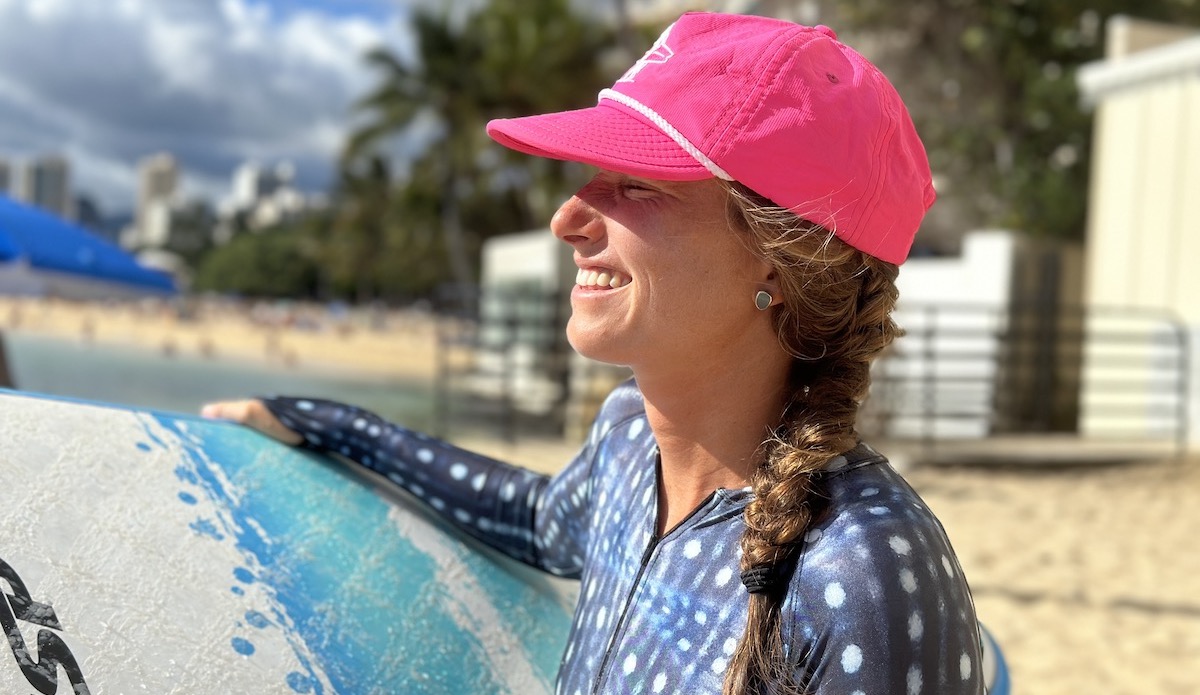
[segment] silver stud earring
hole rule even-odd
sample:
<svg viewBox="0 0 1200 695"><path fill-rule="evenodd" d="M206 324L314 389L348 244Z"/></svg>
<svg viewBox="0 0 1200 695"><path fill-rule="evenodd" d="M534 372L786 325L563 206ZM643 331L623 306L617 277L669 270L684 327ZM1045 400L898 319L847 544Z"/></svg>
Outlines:
<svg viewBox="0 0 1200 695"><path fill-rule="evenodd" d="M770 306L773 301L773 298L771 294L761 290L756 293L754 302L757 309L764 312Z"/></svg>

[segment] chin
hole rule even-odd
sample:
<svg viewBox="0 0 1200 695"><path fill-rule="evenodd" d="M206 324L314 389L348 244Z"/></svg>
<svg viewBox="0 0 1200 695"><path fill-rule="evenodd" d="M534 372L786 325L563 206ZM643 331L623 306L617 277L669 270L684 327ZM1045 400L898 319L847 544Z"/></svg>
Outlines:
<svg viewBox="0 0 1200 695"><path fill-rule="evenodd" d="M630 364L629 356L618 345L619 341L614 339L609 332L596 329L583 330L576 326L573 318L568 324L566 334L568 342L576 352L586 358L600 362L621 366L626 366Z"/></svg>

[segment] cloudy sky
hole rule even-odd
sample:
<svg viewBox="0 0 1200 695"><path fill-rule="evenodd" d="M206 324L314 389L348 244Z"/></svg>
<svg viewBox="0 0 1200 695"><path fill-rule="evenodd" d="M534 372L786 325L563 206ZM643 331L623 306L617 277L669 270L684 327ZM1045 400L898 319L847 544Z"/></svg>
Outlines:
<svg viewBox="0 0 1200 695"><path fill-rule="evenodd" d="M63 154L71 161L74 191L91 195L106 214L133 208L136 160L159 151L171 152L181 163L186 192L216 200L228 194L230 175L240 162L251 160L270 165L285 159L294 164L299 186L312 191L325 190L332 177L332 163L350 121L351 104L376 82L361 58L370 47L383 44L402 56L412 54L405 23L411 0L0 0L0 158L18 163L42 154Z"/></svg>

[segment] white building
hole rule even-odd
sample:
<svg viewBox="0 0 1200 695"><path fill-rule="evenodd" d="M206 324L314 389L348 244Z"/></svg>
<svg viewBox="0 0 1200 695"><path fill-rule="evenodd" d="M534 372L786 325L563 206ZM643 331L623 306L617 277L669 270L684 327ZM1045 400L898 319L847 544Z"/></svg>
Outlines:
<svg viewBox="0 0 1200 695"><path fill-rule="evenodd" d="M1109 21L1105 59L1081 68L1078 78L1084 100L1096 108L1092 178L1089 199L1085 295L1089 306L1134 308L1145 315L1139 329L1148 337L1139 350L1128 350L1120 356L1128 365L1122 379L1145 386L1125 400L1128 413L1119 425L1152 434L1170 426L1178 415L1175 403L1182 387L1188 388L1183 404L1188 409L1191 448L1200 447L1200 378L1200 276L1195 267L1200 254L1200 237L1196 228L1200 207L1200 32L1118 17ZM1080 426L1087 432L1113 427L1094 395L1099 379L1085 379L1085 409ZM1190 366L1190 384L1168 378L1177 359ZM1088 357L1093 364L1116 359L1093 345ZM1094 333L1113 329L1110 321L1093 325Z"/></svg>
<svg viewBox="0 0 1200 695"><path fill-rule="evenodd" d="M122 233L121 246L130 249L159 249L170 241L172 211L177 202L177 192L179 180L179 169L175 158L168 153L159 153L142 159L138 165L138 181L137 204L133 224Z"/></svg>
<svg viewBox="0 0 1200 695"><path fill-rule="evenodd" d="M218 244L229 240L235 232L235 218L240 217L245 228L256 231L265 229L288 221L319 205L317 201L310 199L293 186L295 168L290 162L284 161L271 168L266 168L255 162L247 162L238 166L233 173L231 195L222 206L216 237Z"/></svg>

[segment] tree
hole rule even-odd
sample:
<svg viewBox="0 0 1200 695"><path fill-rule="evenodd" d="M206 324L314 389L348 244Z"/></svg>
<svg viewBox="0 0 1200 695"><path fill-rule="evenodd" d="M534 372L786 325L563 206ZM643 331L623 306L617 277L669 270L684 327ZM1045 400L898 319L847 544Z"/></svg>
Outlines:
<svg viewBox="0 0 1200 695"><path fill-rule="evenodd" d="M1128 3L1115 0L1010 0L994 2L959 0L920 0L898 3L887 0L861 0L836 6L848 30L874 37L879 48L877 60L898 84L926 144L934 170L943 185L942 197L960 213L954 221L971 225L1001 225L1044 238L1081 239L1084 229L1091 140L1091 114L1081 108L1074 75L1081 64L1103 58L1102 28L1110 15L1129 11ZM1144 0L1135 10L1140 17L1200 25L1200 4L1192 0Z"/></svg>
<svg viewBox="0 0 1200 695"><path fill-rule="evenodd" d="M209 252L202 260L196 272L193 288L197 291L214 291L256 297L283 298L316 298L320 286L319 267L315 258L305 249L305 235L292 226L282 226L255 233L240 234L228 243Z"/></svg>
<svg viewBox="0 0 1200 695"><path fill-rule="evenodd" d="M422 119L432 117L439 125L439 134L418 153L400 187L420 192L398 198L414 205L431 202L422 194L436 190L437 221L454 281L467 284L475 279L474 258L485 237L544 223L557 200L578 183L578 169L562 163L515 157L487 139L483 128L488 119L589 105L613 75L602 67L601 51L613 44L611 28L572 15L568 0L492 0L461 23L454 23L444 11L419 10L412 19L418 47L418 61L412 66L381 49L371 52L366 59L382 76L379 85L358 104L367 120L349 139L344 150L343 169L359 172L389 139L406 132ZM423 218L429 211L421 208L416 217Z"/></svg>

